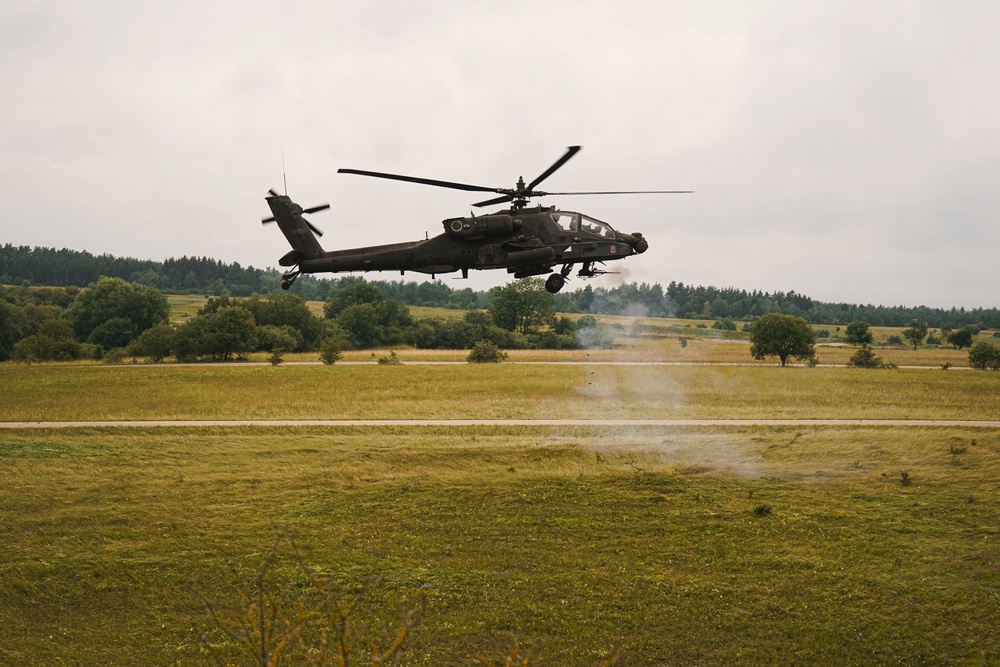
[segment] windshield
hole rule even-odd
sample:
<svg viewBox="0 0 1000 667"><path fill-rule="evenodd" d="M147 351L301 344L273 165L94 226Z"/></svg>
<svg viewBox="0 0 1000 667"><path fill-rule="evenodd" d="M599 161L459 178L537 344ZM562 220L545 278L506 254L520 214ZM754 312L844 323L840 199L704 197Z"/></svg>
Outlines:
<svg viewBox="0 0 1000 667"><path fill-rule="evenodd" d="M560 211L558 211L551 214L552 219L561 230L569 232L575 232L579 230L579 215L575 213Z"/></svg>
<svg viewBox="0 0 1000 667"><path fill-rule="evenodd" d="M581 216L581 230L603 238L615 239L615 231L607 224L598 220L585 216Z"/></svg>

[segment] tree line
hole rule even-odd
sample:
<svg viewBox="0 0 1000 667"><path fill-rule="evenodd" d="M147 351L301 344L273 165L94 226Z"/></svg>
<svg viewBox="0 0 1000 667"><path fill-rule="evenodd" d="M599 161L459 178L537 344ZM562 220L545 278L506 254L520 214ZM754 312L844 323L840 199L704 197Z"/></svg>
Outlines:
<svg viewBox="0 0 1000 667"><path fill-rule="evenodd" d="M555 308L557 312L751 321L771 312L800 316L809 323L841 325L860 320L875 326L906 326L915 319L934 327L957 329L971 324L982 328L1000 328L1000 308L940 308L821 302L793 291L775 292L687 285L673 280L665 288L658 283L628 283L610 288L589 286L555 295ZM225 263L205 257L185 257L158 262L61 249L6 245L0 248L0 284L87 287L102 276L119 278L164 292L239 297L279 292L281 272ZM379 287L387 297L409 306L430 306L466 310L487 308L495 290L477 291L470 288L454 289L441 281L413 282L375 280L369 282ZM320 278L302 274L291 289L307 300L326 300L331 293L360 280L355 277Z"/></svg>
<svg viewBox="0 0 1000 667"><path fill-rule="evenodd" d="M594 318L579 324L564 316L556 317L553 297L538 278L524 279L494 291L487 310L472 309L460 318L413 318L408 306L391 297L379 286L357 278L343 281L329 291L322 317L314 314L301 295L282 291L267 295L210 297L194 317L182 323L170 323L168 298L152 287L104 276L87 288L56 288L0 287L0 360L41 361L91 358L117 361L126 356L146 357L158 362L171 355L180 361L223 361L244 357L254 351L287 352L330 351L334 358L339 350L400 346L433 349L472 349L478 343L506 349L578 348L577 328L596 329ZM591 339L609 341L614 337L607 335Z"/></svg>

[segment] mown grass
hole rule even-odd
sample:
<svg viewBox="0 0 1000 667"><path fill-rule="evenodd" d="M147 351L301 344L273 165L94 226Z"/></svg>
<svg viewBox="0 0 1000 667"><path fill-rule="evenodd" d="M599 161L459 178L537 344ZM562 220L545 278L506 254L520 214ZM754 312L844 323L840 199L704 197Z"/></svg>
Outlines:
<svg viewBox="0 0 1000 667"><path fill-rule="evenodd" d="M167 419L482 419L719 418L1000 419L1000 373L906 369L876 371L860 369L696 366L511 365L375 366L83 366L52 364L0 365L0 421L53 421Z"/></svg>
<svg viewBox="0 0 1000 667"><path fill-rule="evenodd" d="M0 659L7 664L248 664L240 648L217 632L198 599L201 594L223 607L237 607L234 583L248 587L271 545L273 526L289 525L306 560L350 599L359 640L393 627L397 607L427 596L430 611L409 642L400 665L472 664L495 646L516 641L537 650L535 664L588 665L616 645L625 649L625 664L955 664L1000 656L1000 491L994 475L1000 460L1000 433L973 429L810 428L619 429L516 428L150 429L0 432L0 534L5 548L0 563ZM293 607L306 582L286 563L275 569L271 585Z"/></svg>

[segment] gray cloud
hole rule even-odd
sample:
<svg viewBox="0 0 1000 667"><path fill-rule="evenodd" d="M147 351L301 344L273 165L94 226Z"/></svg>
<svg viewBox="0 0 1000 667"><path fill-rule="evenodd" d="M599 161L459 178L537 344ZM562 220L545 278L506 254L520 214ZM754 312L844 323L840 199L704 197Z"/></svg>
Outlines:
<svg viewBox="0 0 1000 667"><path fill-rule="evenodd" d="M315 221L328 231L322 242L342 247L416 238L440 231L440 219L466 212L473 200L462 193L335 174L338 167L355 167L501 186L539 174L571 143L586 149L545 184L552 189L695 189L697 194L670 197L566 198L548 203L586 211L627 231L643 231L651 240L651 252L628 262L629 279L794 290L822 299L907 304L996 306L992 269L1000 246L997 229L1000 132L991 120L1000 92L994 82L1000 64L999 9L988 3L871 2L669 3L647 1L439 2L142 3L138 2L49 3L14 0L0 5L0 87L0 175L7 195L1 225L4 242L74 248L152 258L201 254L258 266L273 265L286 248L276 229L260 227L266 189L281 186L281 154L285 155L290 193L305 204L331 200L332 210ZM507 275L494 271L469 281L476 288L504 281Z"/></svg>

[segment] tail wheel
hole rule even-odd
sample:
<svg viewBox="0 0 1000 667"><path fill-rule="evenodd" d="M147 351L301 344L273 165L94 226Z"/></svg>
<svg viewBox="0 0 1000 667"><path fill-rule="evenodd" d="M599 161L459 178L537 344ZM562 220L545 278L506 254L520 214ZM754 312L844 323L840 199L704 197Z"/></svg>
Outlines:
<svg viewBox="0 0 1000 667"><path fill-rule="evenodd" d="M565 283L565 277L559 273L552 273L547 279L545 285L547 291L554 294L560 291Z"/></svg>

